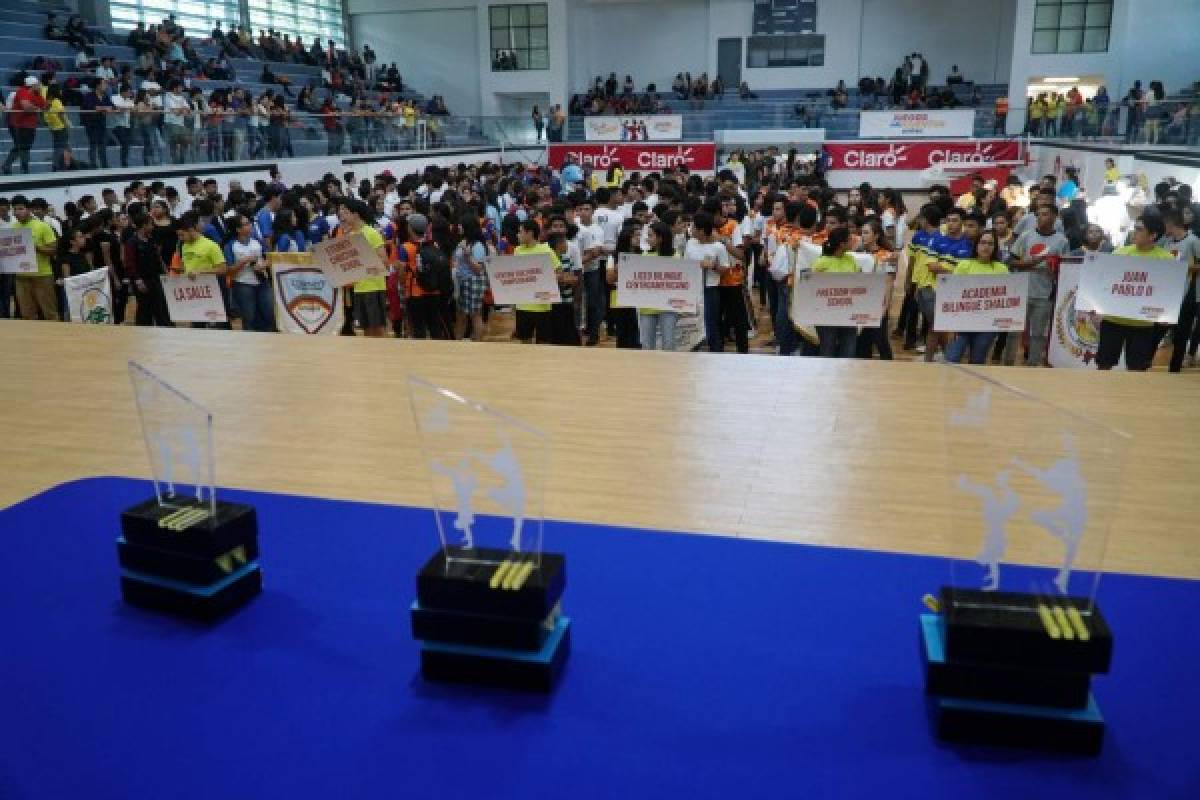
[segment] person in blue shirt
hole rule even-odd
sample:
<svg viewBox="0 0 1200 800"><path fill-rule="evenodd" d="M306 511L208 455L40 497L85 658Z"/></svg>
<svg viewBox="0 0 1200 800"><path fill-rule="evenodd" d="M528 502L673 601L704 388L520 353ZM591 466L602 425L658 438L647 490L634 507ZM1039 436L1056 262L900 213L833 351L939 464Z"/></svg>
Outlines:
<svg viewBox="0 0 1200 800"><path fill-rule="evenodd" d="M329 234L329 225L326 216L322 213L314 213L312 207L312 201L306 197L301 200L301 206L297 211L298 225L304 232L308 244L313 245L323 241Z"/></svg>
<svg viewBox="0 0 1200 800"><path fill-rule="evenodd" d="M964 225L966 213L958 207L952 207L944 217L945 231L934 234L929 246L933 256L927 263L929 271L935 277L941 274L952 274L960 261L970 259L974 249L974 242L967 234ZM949 340L949 336L930 330L925 357L925 361L934 361L938 350L944 349ZM977 237L980 226L977 219L972 221Z"/></svg>
<svg viewBox="0 0 1200 800"><path fill-rule="evenodd" d="M265 203L255 216L254 225L255 236L270 247L273 245L274 227L274 217L280 209L281 203L279 192L272 188L268 188L264 194Z"/></svg>
<svg viewBox="0 0 1200 800"><path fill-rule="evenodd" d="M1060 186L1056 195L1060 205L1065 207L1070 205L1076 197L1079 191L1077 170L1071 166L1066 169L1066 179Z"/></svg>
<svg viewBox="0 0 1200 800"><path fill-rule="evenodd" d="M273 240L271 252L290 253L305 252L308 247L303 233L297 225L295 212L290 209L281 209L275 216L273 223Z"/></svg>

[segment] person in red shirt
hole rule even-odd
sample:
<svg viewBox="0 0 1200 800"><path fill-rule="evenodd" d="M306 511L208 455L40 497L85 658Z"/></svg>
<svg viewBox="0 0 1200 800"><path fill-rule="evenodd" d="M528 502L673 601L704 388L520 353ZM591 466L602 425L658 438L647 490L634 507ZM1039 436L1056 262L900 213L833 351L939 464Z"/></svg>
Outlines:
<svg viewBox="0 0 1200 800"><path fill-rule="evenodd" d="M39 89L39 80L33 76L27 76L23 85L15 93L11 108L8 113L8 124L13 136L13 145L5 161L1 171L6 175L10 174L13 161L20 160L22 172L28 174L30 155L41 112L46 108L47 104Z"/></svg>

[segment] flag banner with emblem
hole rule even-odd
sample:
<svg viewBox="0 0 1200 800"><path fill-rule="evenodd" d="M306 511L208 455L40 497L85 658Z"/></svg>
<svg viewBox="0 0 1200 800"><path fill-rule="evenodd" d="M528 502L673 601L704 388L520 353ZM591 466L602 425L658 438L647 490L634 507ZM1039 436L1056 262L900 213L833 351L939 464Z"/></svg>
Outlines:
<svg viewBox="0 0 1200 800"><path fill-rule="evenodd" d="M76 323L103 324L113 323L112 295L107 268L100 268L78 276L64 278L63 283L69 314L69 320Z"/></svg>
<svg viewBox="0 0 1200 800"><path fill-rule="evenodd" d="M325 271L313 265L311 255L303 253L274 253L269 256L274 277L273 290L277 326L282 332L306 335L337 335L343 324L342 291L332 283Z"/></svg>

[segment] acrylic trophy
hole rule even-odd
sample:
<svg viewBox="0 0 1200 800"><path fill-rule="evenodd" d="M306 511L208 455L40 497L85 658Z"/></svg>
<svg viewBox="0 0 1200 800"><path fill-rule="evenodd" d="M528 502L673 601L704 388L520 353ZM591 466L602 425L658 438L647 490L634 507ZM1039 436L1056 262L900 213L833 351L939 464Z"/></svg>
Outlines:
<svg viewBox="0 0 1200 800"><path fill-rule="evenodd" d="M431 482L433 520L440 546L417 575L417 597L411 609L412 634L421 644L421 671L425 679L550 692L569 652L571 621L560 613L566 578L564 555L542 552L543 507L549 452L547 436L535 428L412 375L408 381L412 412Z"/></svg>
<svg viewBox="0 0 1200 800"><path fill-rule="evenodd" d="M134 361L128 365L153 477L154 497L124 511L121 516L122 535L117 541L122 593L127 603L204 621L214 620L245 604L261 591L256 512L251 506L217 500L214 485L215 464L212 414Z"/></svg>
<svg viewBox="0 0 1200 800"><path fill-rule="evenodd" d="M920 629L927 691L937 735L947 741L1018 746L1093 754L1100 752L1105 724L1091 690L1091 676L1108 672L1114 639L1096 600L1110 529L1118 504L1130 437L1087 418L1085 401L1075 410L1050 403L968 368L949 365L940 370L945 426L948 554L952 556L949 582L937 598L927 597L931 612L922 616Z"/></svg>

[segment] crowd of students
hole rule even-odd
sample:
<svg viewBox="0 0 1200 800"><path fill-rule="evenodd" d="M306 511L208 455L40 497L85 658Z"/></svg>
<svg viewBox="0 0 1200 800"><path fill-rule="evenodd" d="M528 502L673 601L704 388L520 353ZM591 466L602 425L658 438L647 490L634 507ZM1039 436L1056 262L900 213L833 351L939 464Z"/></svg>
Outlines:
<svg viewBox="0 0 1200 800"><path fill-rule="evenodd" d="M13 197L0 203L0 226L31 226L38 251L38 276L5 276L0 285L0 316L16 311L27 319L61 319L61 280L101 266L112 271L115 322L125 321L127 301L136 299L136 324L169 325L159 277L170 272L215 271L226 276L226 305L244 330L275 330L267 253L304 251L326 237L361 231L389 267L388 275L362 281L347 292L346 334L446 339L484 338L492 311L484 263L495 254L548 254L555 266L563 301L515 308L515 337L525 343L595 346L606 333L622 348L676 349L680 314L617 306L615 261L624 253L689 258L704 267L703 327L706 350L748 352L750 330L771 327L779 354L891 359L893 335L927 359L1010 364L1045 365L1057 268L1065 256L1115 248L1118 254L1180 259L1192 275L1178 325L1174 326L1172 370L1180 370L1197 346L1195 271L1200 261L1196 208L1187 187L1167 188L1139 216L1127 242L1112 243L1103 229L1080 218L1077 201L1060 208L1060 186L1048 175L1027 194L1018 182L1000 191L981 180L957 199L939 185L911 218L900 192L861 185L842 197L794 158L762 150L737 157L708 179L681 169L626 177L618 169L591 176L573 164L560 173L534 167L462 164L396 177L387 172L356 184L351 173L302 186L285 187L277 173L251 188L190 179L184 198L160 182L129 184L122 197L111 189L54 213L41 198ZM797 271L856 271L863 262L888 276L888 298L897 277L904 278L904 297L894 331L886 314L878 329L817 327L815 340L789 318ZM1014 270L1031 274L1026 331L998 339L992 332L944 336L934 331L937 275L996 273ZM1101 323L1098 366L1110 369L1123 353L1130 370L1148 368L1166 328L1107 318ZM822 248L819 258L806 257L802 243Z"/></svg>

